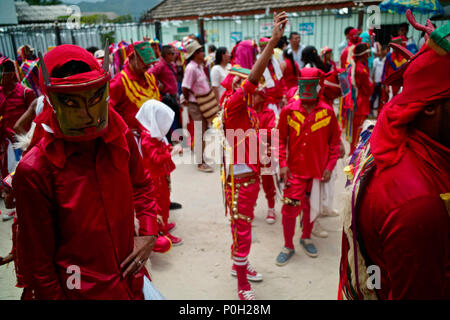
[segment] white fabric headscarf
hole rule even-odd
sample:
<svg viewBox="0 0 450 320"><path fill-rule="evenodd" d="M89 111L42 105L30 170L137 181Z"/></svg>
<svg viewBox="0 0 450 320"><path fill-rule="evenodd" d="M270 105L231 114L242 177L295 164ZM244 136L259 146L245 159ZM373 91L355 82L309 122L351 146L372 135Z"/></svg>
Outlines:
<svg viewBox="0 0 450 320"><path fill-rule="evenodd" d="M171 127L172 123L173 123L175 114L173 110L171 109L165 104L156 100L152 99L145 102L141 107L137 113L136 118L145 129L148 130L151 136L152 137L157 139L166 141L165 137Z"/></svg>

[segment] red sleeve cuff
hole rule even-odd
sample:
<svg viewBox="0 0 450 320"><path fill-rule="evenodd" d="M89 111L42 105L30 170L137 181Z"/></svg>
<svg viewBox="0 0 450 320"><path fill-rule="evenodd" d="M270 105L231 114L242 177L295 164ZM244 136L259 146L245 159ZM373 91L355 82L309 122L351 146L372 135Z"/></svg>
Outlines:
<svg viewBox="0 0 450 320"><path fill-rule="evenodd" d="M142 236L154 236L158 235L158 231L159 229L156 218L148 218L144 226L140 220L139 233L139 235Z"/></svg>
<svg viewBox="0 0 450 320"><path fill-rule="evenodd" d="M245 79L241 86L242 86L243 89L245 93L247 93L254 94L257 88L257 86L256 85L251 83L251 82L247 80L249 79Z"/></svg>

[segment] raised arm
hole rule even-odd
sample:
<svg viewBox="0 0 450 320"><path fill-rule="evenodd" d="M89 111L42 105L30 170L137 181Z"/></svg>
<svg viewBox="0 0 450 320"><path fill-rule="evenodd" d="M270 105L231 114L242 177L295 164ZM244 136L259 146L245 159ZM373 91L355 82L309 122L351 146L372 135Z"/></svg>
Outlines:
<svg viewBox="0 0 450 320"><path fill-rule="evenodd" d="M274 13L274 24L273 29L272 36L269 42L260 56L254 65L249 75L248 80L251 84L257 85L273 53L274 48L283 35L284 34L285 26L288 21L287 13L283 12L279 14Z"/></svg>

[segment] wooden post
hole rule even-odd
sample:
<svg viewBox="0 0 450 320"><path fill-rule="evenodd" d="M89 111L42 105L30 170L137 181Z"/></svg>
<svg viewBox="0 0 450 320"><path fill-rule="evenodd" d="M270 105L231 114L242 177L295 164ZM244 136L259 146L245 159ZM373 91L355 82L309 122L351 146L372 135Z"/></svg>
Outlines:
<svg viewBox="0 0 450 320"><path fill-rule="evenodd" d="M62 44L60 30L58 23L59 22L55 22L55 29L56 41L56 45L58 46Z"/></svg>
<svg viewBox="0 0 450 320"><path fill-rule="evenodd" d="M204 20L203 18L199 18L198 21L198 28L200 44L203 45L204 45L205 41L204 36Z"/></svg>
<svg viewBox="0 0 450 320"><path fill-rule="evenodd" d="M155 35L157 39L158 39L161 44L163 43L162 34L161 23L160 21L156 21L155 24Z"/></svg>
<svg viewBox="0 0 450 320"><path fill-rule="evenodd" d="M357 4L358 6L358 28L359 30L363 30L364 14L365 8L362 2Z"/></svg>

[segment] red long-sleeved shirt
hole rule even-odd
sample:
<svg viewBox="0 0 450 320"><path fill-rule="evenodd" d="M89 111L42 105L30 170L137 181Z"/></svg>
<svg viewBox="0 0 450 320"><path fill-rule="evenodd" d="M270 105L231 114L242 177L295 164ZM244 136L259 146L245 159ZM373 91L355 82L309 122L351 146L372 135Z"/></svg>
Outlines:
<svg viewBox="0 0 450 320"><path fill-rule="evenodd" d="M370 114L370 98L374 90L374 84L370 80L370 71L366 61L365 65L362 61L356 61L355 66L355 81L357 89L357 99L356 114L366 115Z"/></svg>
<svg viewBox="0 0 450 320"><path fill-rule="evenodd" d="M155 138L151 137L150 133L146 131L142 131L141 136L141 147L143 159L145 167L149 170L152 177L158 177L168 175L175 169L175 165L172 159L171 152L171 146L167 145L166 143Z"/></svg>
<svg viewBox="0 0 450 320"><path fill-rule="evenodd" d="M380 299L450 299L450 220L444 202L439 196L450 191L450 151L418 130L409 135L405 153L396 165L382 170L377 170L362 194L359 206L361 210L357 212L358 232L362 238L365 249L372 263L380 267L381 287L377 292Z"/></svg>
<svg viewBox="0 0 450 320"><path fill-rule="evenodd" d="M155 77L151 73L147 73L146 76L141 77L137 77L131 69L129 65L126 65L124 69L111 80L109 93L110 95L109 105L113 107L120 115L124 120L130 129L138 130L140 132L142 128L139 122L135 117L137 112L144 102L150 99L161 100L161 98ZM140 91L138 86L140 86L146 90L146 92Z"/></svg>
<svg viewBox="0 0 450 320"><path fill-rule="evenodd" d="M301 99L297 99L281 110L278 124L279 134L279 158L280 168L288 166L290 171L306 179L312 178L321 179L324 169L333 170L339 157L340 135L340 129L336 117L332 108L320 99L318 103L309 114L301 104Z"/></svg>
<svg viewBox="0 0 450 320"><path fill-rule="evenodd" d="M17 237L17 258L18 271L26 287L34 291L35 299L130 299L143 298L142 292L144 271L123 280L120 265L134 249L134 211L140 223L139 235L156 235L158 230L156 216L159 211L148 172L144 168L134 137L120 118L114 111L110 110L110 121L108 133L100 139L95 153L87 151L80 143L69 143L55 137L47 131L42 138L22 159L17 168L13 183L16 199L16 207L19 229ZM80 288L69 289L67 283L73 272L68 273L70 265L80 269Z"/></svg>
<svg viewBox="0 0 450 320"><path fill-rule="evenodd" d="M224 105L224 123L225 135L230 145L233 149L233 164L246 164L251 168L253 172L259 173L259 147L258 124L258 119L255 110L248 107L247 99L251 99L257 87L245 79L240 88L234 92Z"/></svg>

